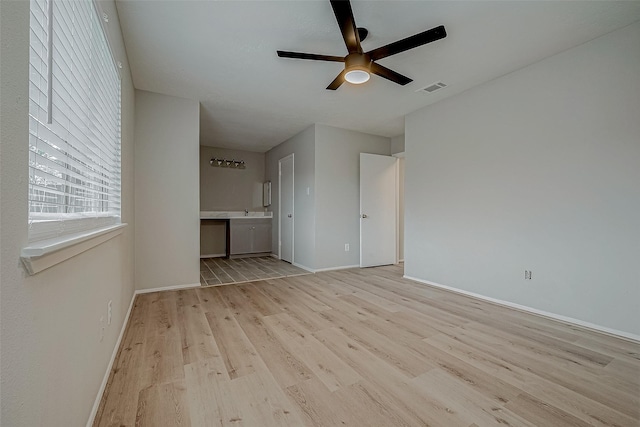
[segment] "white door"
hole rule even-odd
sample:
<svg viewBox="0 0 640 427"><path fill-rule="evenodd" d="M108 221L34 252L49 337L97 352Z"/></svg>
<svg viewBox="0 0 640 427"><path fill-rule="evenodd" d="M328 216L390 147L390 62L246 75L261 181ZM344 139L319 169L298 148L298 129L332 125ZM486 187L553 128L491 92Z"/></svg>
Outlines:
<svg viewBox="0 0 640 427"><path fill-rule="evenodd" d="M393 157L360 153L360 267L367 267L392 264L396 263L397 227L397 159Z"/></svg>
<svg viewBox="0 0 640 427"><path fill-rule="evenodd" d="M294 259L294 155L292 154L279 160L279 255L280 259L292 263Z"/></svg>

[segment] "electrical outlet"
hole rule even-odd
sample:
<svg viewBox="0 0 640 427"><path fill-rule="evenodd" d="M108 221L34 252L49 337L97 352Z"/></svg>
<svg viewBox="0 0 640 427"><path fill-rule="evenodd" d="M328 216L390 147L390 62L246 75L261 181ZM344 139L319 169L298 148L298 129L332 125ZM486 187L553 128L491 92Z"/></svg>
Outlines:
<svg viewBox="0 0 640 427"><path fill-rule="evenodd" d="M350 246L347 242L345 245L345 251L350 251Z"/></svg>
<svg viewBox="0 0 640 427"><path fill-rule="evenodd" d="M108 311L107 320L107 324L110 325L112 321L112 300L109 300L108 305Z"/></svg>
<svg viewBox="0 0 640 427"><path fill-rule="evenodd" d="M532 271L528 270L525 270L524 277L525 280L531 280L532 278Z"/></svg>
<svg viewBox="0 0 640 427"><path fill-rule="evenodd" d="M104 316L101 316L100 319L100 342L102 342L104 338L105 329L104 320Z"/></svg>

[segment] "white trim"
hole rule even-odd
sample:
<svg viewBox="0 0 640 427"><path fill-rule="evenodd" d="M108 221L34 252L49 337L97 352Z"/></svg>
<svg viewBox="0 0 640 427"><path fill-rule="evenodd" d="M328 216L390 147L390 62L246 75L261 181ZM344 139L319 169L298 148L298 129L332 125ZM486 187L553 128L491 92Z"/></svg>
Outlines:
<svg viewBox="0 0 640 427"><path fill-rule="evenodd" d="M291 264L293 265L300 268L312 273L324 272L328 271L343 270L355 268L360 268L360 266L356 264L357 265L338 266L334 267L330 267L318 269L314 269L294 262L294 263Z"/></svg>
<svg viewBox="0 0 640 427"><path fill-rule="evenodd" d="M124 223L125 224L118 224L95 230L87 231L50 239L33 242L28 246L22 249L21 254L22 258L34 258L43 256L51 253L74 245L125 227L128 224Z"/></svg>
<svg viewBox="0 0 640 427"><path fill-rule="evenodd" d="M281 254L282 239L281 234L283 220L282 215L282 187L281 183L282 179L282 162L287 159L291 158L292 166L292 221L291 256L291 262L294 266L295 257L294 255L295 241L295 160L294 153L292 153L278 160L278 234L278 259L282 259Z"/></svg>
<svg viewBox="0 0 640 427"><path fill-rule="evenodd" d="M395 163L396 171L396 189L395 187L396 216L395 220L396 222L396 251L395 264L399 264L400 254L400 185L400 162L398 157L396 157L396 165Z"/></svg>
<svg viewBox="0 0 640 427"><path fill-rule="evenodd" d="M201 259L206 258L213 258L226 257L226 253L221 253L219 254L210 254L200 255L200 257Z"/></svg>
<svg viewBox="0 0 640 427"><path fill-rule="evenodd" d="M355 264L357 265L351 265L334 267L324 268L314 270L314 273L321 272L350 269L355 268L360 268L360 265Z"/></svg>
<svg viewBox="0 0 640 427"><path fill-rule="evenodd" d="M358 197L359 207L358 205L359 213L359 217L358 221L359 229L359 265L362 269L364 263L362 262L363 256L363 244L362 240L363 235L362 228L363 219L362 204L363 197L362 196L362 153L359 154L358 163L359 172L358 179Z"/></svg>
<svg viewBox="0 0 640 427"><path fill-rule="evenodd" d="M145 289L140 289L135 291L136 295L162 291L177 290L181 289L194 288L202 287L200 283L192 284L174 285L170 286L153 288Z"/></svg>
<svg viewBox="0 0 640 427"><path fill-rule="evenodd" d="M363 164L363 158L367 158L364 156L379 157L384 157L394 159L394 167L395 171L394 178L395 189L394 187L395 207L394 217L395 225L395 252L393 264L397 264L399 256L399 161L396 157L388 155L383 155L361 152L359 155L359 267L361 268L374 267L389 264L363 265L363 210L363 182L362 178Z"/></svg>
<svg viewBox="0 0 640 427"><path fill-rule="evenodd" d="M116 342L102 382L99 389L87 423L87 427L91 427L93 424L108 381L116 357L130 317L137 293L134 291L129 307L125 316L121 330Z"/></svg>
<svg viewBox="0 0 640 427"><path fill-rule="evenodd" d="M22 249L21 254L22 261L28 273L32 275L42 271L90 249L115 237L122 233L127 224L122 223L100 229L31 243L30 245Z"/></svg>
<svg viewBox="0 0 640 427"><path fill-rule="evenodd" d="M620 338L640 343L640 335L636 335L631 333L609 328L588 322L573 318L548 312L530 307L474 293L433 282L404 275L404 278L431 286L441 288L456 293L497 304L503 306L558 321L570 324Z"/></svg>
<svg viewBox="0 0 640 427"><path fill-rule="evenodd" d="M315 273L315 270L311 268L295 262L292 262L291 264L302 269L312 273Z"/></svg>

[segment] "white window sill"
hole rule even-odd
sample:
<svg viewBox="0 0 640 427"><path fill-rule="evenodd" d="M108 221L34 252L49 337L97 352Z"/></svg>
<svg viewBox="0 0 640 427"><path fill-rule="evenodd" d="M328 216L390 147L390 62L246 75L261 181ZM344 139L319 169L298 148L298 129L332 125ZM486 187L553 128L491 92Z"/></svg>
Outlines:
<svg viewBox="0 0 640 427"><path fill-rule="evenodd" d="M127 224L123 223L99 229L31 243L30 245L22 249L21 254L22 261L30 275L32 275L44 270L92 248L113 238L122 233Z"/></svg>

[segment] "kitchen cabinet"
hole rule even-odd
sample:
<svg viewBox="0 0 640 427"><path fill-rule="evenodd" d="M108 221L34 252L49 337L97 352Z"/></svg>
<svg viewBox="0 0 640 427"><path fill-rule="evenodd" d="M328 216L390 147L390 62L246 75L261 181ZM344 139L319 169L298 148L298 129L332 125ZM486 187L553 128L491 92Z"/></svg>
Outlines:
<svg viewBox="0 0 640 427"><path fill-rule="evenodd" d="M234 255L264 253L271 253L271 218L238 218L230 220L230 254Z"/></svg>

